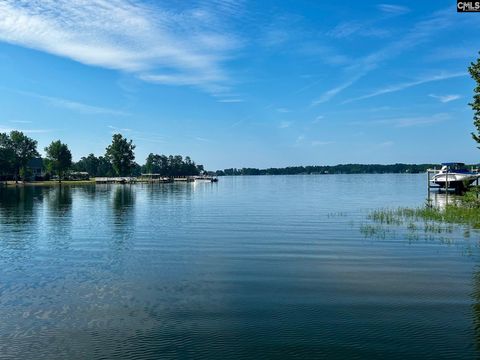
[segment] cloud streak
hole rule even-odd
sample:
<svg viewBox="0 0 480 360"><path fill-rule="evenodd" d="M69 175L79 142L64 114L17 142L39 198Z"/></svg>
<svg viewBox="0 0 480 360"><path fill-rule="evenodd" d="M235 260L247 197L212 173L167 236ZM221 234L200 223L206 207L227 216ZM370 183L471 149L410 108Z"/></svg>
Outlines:
<svg viewBox="0 0 480 360"><path fill-rule="evenodd" d="M379 10L385 13L393 15L402 15L407 13L411 11L410 10L409 8L404 6L392 4L379 4L377 7Z"/></svg>
<svg viewBox="0 0 480 360"><path fill-rule="evenodd" d="M162 8L156 2L146 4L135 0L94 0L86 2L79 0L33 0L29 1L3 0L0 4L0 41L31 48L74 60L83 64L134 73L144 80L156 83L175 85L193 85L214 91L210 87L226 81L227 77L222 67L222 62L228 58L231 50L236 48L240 42L234 35L230 35L223 19L237 15L240 7L226 0L217 0L209 3L200 1L198 8L178 3Z"/></svg>
<svg viewBox="0 0 480 360"><path fill-rule="evenodd" d="M429 96L438 100L443 103L447 103L458 99L462 97L461 96L457 94L445 95L441 95L429 94Z"/></svg>
<svg viewBox="0 0 480 360"><path fill-rule="evenodd" d="M365 124L374 125L389 125L395 128L405 128L421 126L427 126L446 121L452 117L448 114L444 113L438 113L430 116L404 117L376 120L365 122L360 121L356 122L352 122L351 124L360 125L367 125Z"/></svg>
<svg viewBox="0 0 480 360"><path fill-rule="evenodd" d="M128 116L132 115L123 111L103 107L95 106L62 98L47 96L31 92L23 91L15 91L16 93L27 96L42 100L53 106L67 109L82 113L89 114L105 115L122 116Z"/></svg>
<svg viewBox="0 0 480 360"><path fill-rule="evenodd" d="M322 146L329 145L335 143L332 141L325 141L315 140L311 142L311 145L315 147L318 146Z"/></svg>
<svg viewBox="0 0 480 360"><path fill-rule="evenodd" d="M377 90L365 95L354 98L349 99L343 102L343 104L349 103L370 98L386 94L400 91L409 88L431 82L439 81L453 78L467 76L467 73L463 72L457 73L442 73L435 75L427 77L422 78L418 80L393 85ZM454 98L446 101L451 101L457 98ZM441 102L446 102L445 100Z"/></svg>
<svg viewBox="0 0 480 360"><path fill-rule="evenodd" d="M312 105L317 105L329 101L336 96L353 85L362 78L388 60L421 44L428 41L433 34L451 26L458 22L452 9L448 8L437 12L427 18L414 24L406 34L398 40L392 42L386 46L359 59L346 68L345 75L349 79L331 89L326 91L316 100L312 101Z"/></svg>
<svg viewBox="0 0 480 360"><path fill-rule="evenodd" d="M280 121L279 127L280 129L284 129L289 128L292 124L292 122L290 121L282 121L281 123Z"/></svg>
<svg viewBox="0 0 480 360"><path fill-rule="evenodd" d="M54 131L51 129L21 129L8 127L4 127L0 126L0 133L8 133L12 131L19 131L24 133L31 134L48 133Z"/></svg>

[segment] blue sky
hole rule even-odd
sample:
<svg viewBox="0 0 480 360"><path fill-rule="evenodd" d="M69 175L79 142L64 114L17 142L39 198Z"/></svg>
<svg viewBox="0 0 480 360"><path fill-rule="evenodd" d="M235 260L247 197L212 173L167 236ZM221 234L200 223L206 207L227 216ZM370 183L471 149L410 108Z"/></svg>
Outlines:
<svg viewBox="0 0 480 360"><path fill-rule="evenodd" d="M0 132L19 129L38 140L41 150L52 140L60 139L69 145L76 160L89 153L103 154L114 133L119 132L135 141L137 161L142 164L149 152L188 155L209 169L345 163L413 163L451 161L478 162L479 151L468 134L473 130L470 103L474 81L466 74L469 63L475 60L480 49L480 13L456 13L454 0L425 1L367 2L203 0L194 1L78 0L0 0Z"/></svg>

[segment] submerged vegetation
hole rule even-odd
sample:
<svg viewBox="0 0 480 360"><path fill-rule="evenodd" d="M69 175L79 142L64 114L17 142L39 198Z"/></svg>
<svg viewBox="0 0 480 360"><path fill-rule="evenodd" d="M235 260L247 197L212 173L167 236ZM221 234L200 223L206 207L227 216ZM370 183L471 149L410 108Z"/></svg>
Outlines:
<svg viewBox="0 0 480 360"><path fill-rule="evenodd" d="M467 207L460 205L449 205L444 209L440 209L432 207L416 208L401 208L390 210L386 209L380 210L376 210L367 217L377 223L388 225L403 225L408 224L412 230L417 226L414 222L423 222L426 229L441 232L437 225L442 224L455 224L466 225L472 228L480 229L480 208Z"/></svg>
<svg viewBox="0 0 480 360"><path fill-rule="evenodd" d="M367 216L368 222L361 225L359 230L366 238L385 239L388 234L396 238L396 233L401 234L401 238L410 242L422 240L427 241L438 241L443 244L454 245L456 236L452 233L462 233L464 239L470 238L472 231L480 231L480 209L479 188L473 188L465 194L451 199L452 203L448 204L443 207L435 206L428 202L424 207L412 208L401 207L394 209L380 209L370 212ZM471 244L467 242L467 253L472 254Z"/></svg>
<svg viewBox="0 0 480 360"><path fill-rule="evenodd" d="M434 206L431 203L427 202L426 206L417 208L411 208L383 209L374 211L367 217L377 223L389 225L401 225L408 221L417 221L432 222L446 224L451 224L466 225L472 228L480 229L480 187L473 187L463 195L452 198L451 203L442 208Z"/></svg>

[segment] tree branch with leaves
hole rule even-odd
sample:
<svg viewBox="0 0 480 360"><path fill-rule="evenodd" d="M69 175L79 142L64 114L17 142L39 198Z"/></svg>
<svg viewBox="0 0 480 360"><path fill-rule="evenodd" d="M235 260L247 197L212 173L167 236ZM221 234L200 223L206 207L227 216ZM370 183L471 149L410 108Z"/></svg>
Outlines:
<svg viewBox="0 0 480 360"><path fill-rule="evenodd" d="M474 89L473 102L469 104L472 108L474 112L473 121L474 119L474 125L476 129L476 133L473 132L471 133L474 140L480 145L480 58L478 58L475 64L473 61L468 69L471 76L476 82L476 86Z"/></svg>
<svg viewBox="0 0 480 360"><path fill-rule="evenodd" d="M52 142L49 146L45 148L47 162L47 166L51 172L55 172L58 176L60 183L63 178L66 172L72 165L72 157L71 153L66 144L64 144L59 140Z"/></svg>

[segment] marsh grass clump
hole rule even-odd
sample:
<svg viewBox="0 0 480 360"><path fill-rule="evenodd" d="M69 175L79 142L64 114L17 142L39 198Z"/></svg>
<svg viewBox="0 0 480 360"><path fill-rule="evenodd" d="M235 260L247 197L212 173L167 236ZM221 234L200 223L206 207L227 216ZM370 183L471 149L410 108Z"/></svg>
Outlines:
<svg viewBox="0 0 480 360"><path fill-rule="evenodd" d="M346 217L348 214L345 212L331 212L327 214L327 216L328 218L333 217Z"/></svg>
<svg viewBox="0 0 480 360"><path fill-rule="evenodd" d="M413 208L381 209L373 211L366 217L373 222L373 225L362 225L360 231L366 236L384 238L387 233L389 227L395 226L406 230L406 236L409 241L415 241L421 238L427 241L439 240L445 244L452 244L453 240L448 236L456 229L463 230L463 234L465 238L469 238L473 229L480 229L480 189L476 188L467 193L456 201L442 209L427 203L425 207Z"/></svg>
<svg viewBox="0 0 480 360"><path fill-rule="evenodd" d="M449 205L443 210L434 208L430 209L416 209L415 218L440 223L446 223L450 225L448 228L450 232L453 231L453 224L466 225L475 229L480 229L480 207L473 207L454 204L456 205Z"/></svg>
<svg viewBox="0 0 480 360"><path fill-rule="evenodd" d="M418 226L413 222L409 222L408 226L407 224L407 229L414 232L418 230Z"/></svg>
<svg viewBox="0 0 480 360"><path fill-rule="evenodd" d="M422 208L405 208L376 210L368 215L369 219L377 223L389 225L402 225L407 222L407 229L414 230L418 222L424 222L424 227L435 232L439 232L438 229L439 224L449 224L442 226L442 231L447 232L452 232L455 224L462 225L467 225L472 228L476 229L480 229L480 207L472 206L464 206L463 203L460 204L447 205L445 209L432 208L428 207Z"/></svg>
<svg viewBox="0 0 480 360"><path fill-rule="evenodd" d="M370 224L362 224L360 227L360 231L365 237L366 238L370 238L385 239L388 230L384 227L383 226L378 224L374 225Z"/></svg>
<svg viewBox="0 0 480 360"><path fill-rule="evenodd" d="M402 219L398 215L395 210L381 209L383 210L376 210L369 214L368 217L371 221L372 220L377 223L391 225L401 225L402 223Z"/></svg>

